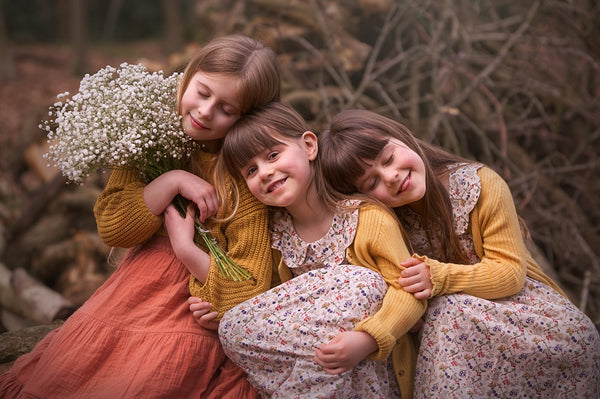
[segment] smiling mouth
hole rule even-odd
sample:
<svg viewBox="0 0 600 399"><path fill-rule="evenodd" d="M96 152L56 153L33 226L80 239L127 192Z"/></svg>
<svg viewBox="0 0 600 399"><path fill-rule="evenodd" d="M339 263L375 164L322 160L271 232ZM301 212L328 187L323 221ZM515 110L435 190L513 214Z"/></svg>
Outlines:
<svg viewBox="0 0 600 399"><path fill-rule="evenodd" d="M399 194L405 191L409 188L410 184L411 173L409 170L409 172L402 182L401 183L397 192L397 194Z"/></svg>
<svg viewBox="0 0 600 399"><path fill-rule="evenodd" d="M193 126L199 129L207 129L207 127L205 126L199 121L192 116L190 114L190 119L192 123Z"/></svg>
<svg viewBox="0 0 600 399"><path fill-rule="evenodd" d="M285 178L283 179L277 180L277 181L271 184L267 187L267 193L270 193L274 191L280 187L286 182L287 178Z"/></svg>

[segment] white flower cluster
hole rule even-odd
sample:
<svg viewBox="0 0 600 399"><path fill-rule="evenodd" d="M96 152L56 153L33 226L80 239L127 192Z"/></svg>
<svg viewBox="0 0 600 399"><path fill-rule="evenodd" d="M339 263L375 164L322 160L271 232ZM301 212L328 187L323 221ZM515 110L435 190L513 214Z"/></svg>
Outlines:
<svg viewBox="0 0 600 399"><path fill-rule="evenodd" d="M70 98L68 93L59 94L57 103L50 107L49 119L40 124L40 128L46 131L50 146L46 158L57 166L70 181L81 183L95 170L123 166L134 167L141 172L164 159L179 160L189 156L193 148L193 140L182 131L181 119L176 110L177 90L181 76L179 72L165 78L162 71L151 73L142 65L131 65L123 62L118 69L108 66L93 75L85 75L80 83L79 92Z"/></svg>

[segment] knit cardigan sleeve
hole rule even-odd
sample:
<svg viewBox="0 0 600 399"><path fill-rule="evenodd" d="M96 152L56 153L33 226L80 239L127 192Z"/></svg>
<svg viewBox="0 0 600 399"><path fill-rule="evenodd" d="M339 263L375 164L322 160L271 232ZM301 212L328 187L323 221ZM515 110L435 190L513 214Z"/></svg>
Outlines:
<svg viewBox="0 0 600 399"><path fill-rule="evenodd" d="M114 169L105 188L99 196L94 207L94 213L96 220L98 233L103 242L110 246L128 248L143 243L159 231L162 225L162 217L154 215L147 207L143 198L143 191L145 184L138 178L135 169Z"/></svg>
<svg viewBox="0 0 600 399"><path fill-rule="evenodd" d="M443 263L425 256L420 257L430 268L433 291L432 296L461 292L486 299L494 299L515 294L523 288L527 269L527 251L522 236L520 225L511 192L506 182L496 172L486 167L477 170L481 180L481 191L479 199L471 213L470 228L476 249L481 261L471 265Z"/></svg>
<svg viewBox="0 0 600 399"><path fill-rule="evenodd" d="M399 338L408 332L411 327L420 319L426 310L427 301L414 299L413 294L404 291L398 283L398 278L403 268L400 263L410 257L410 253L404 242L398 222L392 215L379 207L373 205L369 205L360 209L358 225L354 243L347 249L347 256L350 263L366 267L378 272L382 275L389 287L379 311L356 325L355 330L368 332L377 342L380 350L370 357L377 359L384 359L388 357Z"/></svg>
<svg viewBox="0 0 600 399"><path fill-rule="evenodd" d="M261 203L252 195L243 181L235 181L231 183L237 185L239 192L239 203L237 211L227 222L206 223L205 225L220 246L234 262L248 271L254 277L246 281L235 281L228 277L223 276L215 260L212 256L208 276L204 283L191 276L189 286L191 294L211 303L213 310L218 311L218 320L222 317L225 312L236 305L269 289L272 283L273 273L273 258L270 246L270 239L268 223L268 207ZM231 216L232 197L224 201L225 205L219 212L219 217Z"/></svg>

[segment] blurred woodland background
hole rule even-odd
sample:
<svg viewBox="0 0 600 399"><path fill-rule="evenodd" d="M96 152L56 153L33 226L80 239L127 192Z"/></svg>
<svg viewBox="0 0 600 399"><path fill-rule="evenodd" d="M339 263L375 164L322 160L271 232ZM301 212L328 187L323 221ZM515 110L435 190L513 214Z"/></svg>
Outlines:
<svg viewBox="0 0 600 399"><path fill-rule="evenodd" d="M66 184L59 171L48 167L42 155L46 150L45 134L37 127L60 92L76 93L80 78L105 66L143 62L150 70L180 71L192 52L216 35L238 32L260 39L277 51L284 71L284 99L296 106L318 133L331 116L343 108L368 108L402 121L425 140L490 165L510 183L518 211L529 226L533 256L600 328L600 79L600 4L594 0L367 0L30 0L16 1L0 0L0 334L0 363L8 364L79 306L113 271L123 250L107 248L97 237L92 208L109 172L101 171L81 186Z"/></svg>

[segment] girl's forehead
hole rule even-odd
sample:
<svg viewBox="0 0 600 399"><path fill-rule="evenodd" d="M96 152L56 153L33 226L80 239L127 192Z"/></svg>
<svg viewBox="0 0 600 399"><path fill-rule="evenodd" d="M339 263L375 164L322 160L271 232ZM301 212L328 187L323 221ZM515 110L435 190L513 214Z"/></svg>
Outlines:
<svg viewBox="0 0 600 399"><path fill-rule="evenodd" d="M198 84L201 84L210 88L219 89L225 89L231 91L239 92L241 86L240 83L240 78L236 75L224 73L212 72L197 71L193 76L192 81Z"/></svg>
<svg viewBox="0 0 600 399"><path fill-rule="evenodd" d="M193 77L190 84L197 86L209 91L210 94L218 98L222 102L227 103L239 109L240 107L241 81L239 77L235 75L222 73L211 73L200 71L198 71Z"/></svg>

